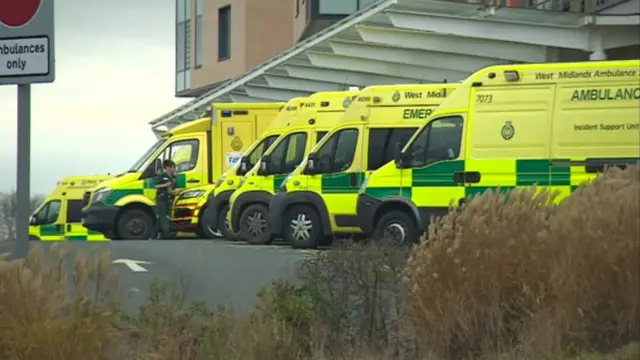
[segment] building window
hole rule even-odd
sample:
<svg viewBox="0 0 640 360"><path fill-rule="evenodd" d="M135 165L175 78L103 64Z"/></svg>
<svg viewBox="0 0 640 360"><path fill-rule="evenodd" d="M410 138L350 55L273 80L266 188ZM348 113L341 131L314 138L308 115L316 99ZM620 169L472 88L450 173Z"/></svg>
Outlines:
<svg viewBox="0 0 640 360"><path fill-rule="evenodd" d="M190 0L176 0L176 92L180 92L190 88L189 71L191 67L191 15Z"/></svg>
<svg viewBox="0 0 640 360"><path fill-rule="evenodd" d="M309 7L310 11L312 17L342 17L350 15L375 3L380 0L318 0L311 3Z"/></svg>
<svg viewBox="0 0 640 360"><path fill-rule="evenodd" d="M324 15L350 15L358 10L358 0L320 0L319 3L319 14Z"/></svg>
<svg viewBox="0 0 640 360"><path fill-rule="evenodd" d="M231 6L229 5L218 9L218 60L220 61L225 60L230 58L231 54L231 48L230 50L231 40L230 36L231 28Z"/></svg>
<svg viewBox="0 0 640 360"><path fill-rule="evenodd" d="M196 6L195 29L195 68L202 66L203 62L203 49L202 28L203 0L196 0Z"/></svg>

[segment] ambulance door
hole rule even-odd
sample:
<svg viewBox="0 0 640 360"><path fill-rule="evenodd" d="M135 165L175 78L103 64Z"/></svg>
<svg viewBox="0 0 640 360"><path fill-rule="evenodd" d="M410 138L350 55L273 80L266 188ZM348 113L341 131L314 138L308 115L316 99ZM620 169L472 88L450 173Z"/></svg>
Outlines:
<svg viewBox="0 0 640 360"><path fill-rule="evenodd" d="M218 144L219 152L223 157L223 166L222 173L235 165L256 139L256 121L254 116L249 117L245 116L241 117L222 118L220 128L223 133L221 137L222 141ZM221 174L214 174L216 179Z"/></svg>
<svg viewBox="0 0 640 360"><path fill-rule="evenodd" d="M48 198L46 203L31 217L30 226L33 230L32 232L30 228L30 235L32 233L42 241L64 241L64 225L61 221L61 214L63 210L63 202L61 198L56 197Z"/></svg>
<svg viewBox="0 0 640 360"><path fill-rule="evenodd" d="M189 188L200 186L207 182L207 172L206 140L204 135L198 135L183 139L178 139L170 144L164 151L161 156L163 160L171 159L176 165L176 176L177 180L176 189L180 191Z"/></svg>
<svg viewBox="0 0 640 360"><path fill-rule="evenodd" d="M322 196L335 227L347 231L357 228L356 207L357 195L364 176L361 163L362 155L361 145L363 142L364 126L349 126L333 133L329 139L317 150L316 154L320 171Z"/></svg>
<svg viewBox="0 0 640 360"><path fill-rule="evenodd" d="M255 115L255 133L254 138L252 138L251 142L255 141L256 138L262 135L271 124L277 115L270 113L268 114L259 114Z"/></svg>

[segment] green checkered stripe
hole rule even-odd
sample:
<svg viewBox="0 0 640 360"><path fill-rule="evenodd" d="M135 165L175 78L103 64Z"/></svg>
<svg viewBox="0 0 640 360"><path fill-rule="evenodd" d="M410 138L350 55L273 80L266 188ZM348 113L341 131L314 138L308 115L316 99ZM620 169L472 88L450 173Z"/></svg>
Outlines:
<svg viewBox="0 0 640 360"><path fill-rule="evenodd" d="M113 206L121 199L127 196L132 195L144 195L150 191L156 191L155 187L157 183L155 176L154 178L146 179L142 181L142 188L136 189L113 189L111 194L107 200L105 201L105 205L109 206ZM176 189L186 189L186 174L176 174Z"/></svg>
<svg viewBox="0 0 640 360"><path fill-rule="evenodd" d="M321 186L321 190L322 194L358 194L359 189L365 178L365 172L346 172L344 173L326 174L322 175ZM356 177L356 186L351 185L351 178L355 175Z"/></svg>
<svg viewBox="0 0 640 360"><path fill-rule="evenodd" d="M321 188L322 194L357 194L360 186L364 180L365 176L365 172L345 172L347 173L324 174L322 175L321 184ZM279 191L281 185L288 175L274 175L274 193ZM356 186L351 186L351 178L354 173L356 177Z"/></svg>
<svg viewBox="0 0 640 360"><path fill-rule="evenodd" d="M571 183L571 167L568 159L557 159L555 160L515 160L515 185L501 186L465 186L465 197L472 197L488 190L506 192L519 188L530 187L534 185L559 187L566 186L573 193L579 186ZM465 171L465 161L452 161L435 164L429 167L413 169L411 188L389 187L369 187L365 188L365 194L378 199L383 199L390 196L399 196L411 198L412 194L412 188L439 187L462 187L463 185L456 183L453 178L453 173ZM551 163L562 163L567 165L558 166Z"/></svg>
<svg viewBox="0 0 640 360"><path fill-rule="evenodd" d="M65 231L63 229L62 231L58 230L59 227L55 225L42 225L40 228L40 236L55 236L64 237L66 236L68 241L88 241L88 236L93 235L102 235L102 233L95 231L89 230L87 235L68 235L70 236L65 235Z"/></svg>

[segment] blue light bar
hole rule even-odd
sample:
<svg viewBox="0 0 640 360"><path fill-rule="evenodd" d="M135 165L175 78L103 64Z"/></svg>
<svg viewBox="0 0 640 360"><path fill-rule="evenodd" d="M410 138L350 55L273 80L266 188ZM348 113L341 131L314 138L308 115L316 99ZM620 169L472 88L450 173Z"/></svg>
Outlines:
<svg viewBox="0 0 640 360"><path fill-rule="evenodd" d="M222 110L221 113L221 117L232 117L232 111L230 110Z"/></svg>

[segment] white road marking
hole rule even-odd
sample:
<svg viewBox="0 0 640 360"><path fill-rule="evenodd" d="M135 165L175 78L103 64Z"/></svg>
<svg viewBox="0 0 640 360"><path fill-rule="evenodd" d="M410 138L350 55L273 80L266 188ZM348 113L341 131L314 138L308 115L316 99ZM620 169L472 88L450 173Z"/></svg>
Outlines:
<svg viewBox="0 0 640 360"><path fill-rule="evenodd" d="M114 264L123 264L127 266L131 271L136 272L148 272L148 270L144 267L140 265L142 264L146 264L144 265L153 264L150 262L138 260L124 259L117 259L111 262Z"/></svg>

